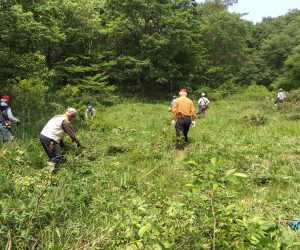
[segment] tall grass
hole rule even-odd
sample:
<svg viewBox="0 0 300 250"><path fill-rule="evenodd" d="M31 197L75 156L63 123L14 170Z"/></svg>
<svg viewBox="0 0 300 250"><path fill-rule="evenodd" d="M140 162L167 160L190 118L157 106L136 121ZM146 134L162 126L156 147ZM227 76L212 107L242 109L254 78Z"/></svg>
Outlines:
<svg viewBox="0 0 300 250"><path fill-rule="evenodd" d="M96 119L89 121L78 121L75 125L79 137L87 149L80 150L69 142L64 154L65 158L57 175L50 175L45 167L47 159L38 141L38 135L17 140L2 146L0 156L1 161L0 190L0 245L3 249L9 240L15 249L182 249L275 249L292 247L297 244L297 234L284 225L286 219L298 218L300 145L299 140L299 122L290 118L296 109L289 103L275 108L270 100L247 101L236 98L212 103L205 118L197 119L196 126L189 131L190 142L183 151L174 148L174 129L170 124L171 118L168 112L168 104L135 102L108 107L97 113Z"/></svg>

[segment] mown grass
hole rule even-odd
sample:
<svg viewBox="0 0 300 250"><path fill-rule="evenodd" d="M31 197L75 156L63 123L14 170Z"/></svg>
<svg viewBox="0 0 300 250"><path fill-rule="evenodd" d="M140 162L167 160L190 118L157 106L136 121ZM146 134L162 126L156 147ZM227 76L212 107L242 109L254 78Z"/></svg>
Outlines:
<svg viewBox="0 0 300 250"><path fill-rule="evenodd" d="M37 138L18 140L1 147L0 203L0 245L2 249L10 240L14 249L199 249L291 249L297 245L299 234L285 226L285 220L298 218L300 162L299 123L297 119L298 108L288 103L276 107L268 100L255 101L245 100L241 96L230 99L212 103L205 118L196 120L196 127L189 130L190 142L183 151L174 148L174 128L170 125L171 119L168 109L168 104L126 103L98 110L96 119L88 122L77 122L78 136L87 149L81 150L69 143L65 152L65 159L57 175L50 175L46 168L46 158Z"/></svg>

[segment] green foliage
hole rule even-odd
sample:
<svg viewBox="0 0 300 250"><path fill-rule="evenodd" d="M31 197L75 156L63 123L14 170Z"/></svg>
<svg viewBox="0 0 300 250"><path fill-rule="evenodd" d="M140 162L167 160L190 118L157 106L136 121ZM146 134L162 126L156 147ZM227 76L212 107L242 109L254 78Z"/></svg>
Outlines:
<svg viewBox="0 0 300 250"><path fill-rule="evenodd" d="M284 73L274 82L273 86L276 87L283 87L286 89L292 89L299 88L300 84L300 62L299 64L300 56L300 45L296 47L295 47L292 53L287 59L284 63Z"/></svg>
<svg viewBox="0 0 300 250"><path fill-rule="evenodd" d="M201 19L204 46L207 50L208 65L206 66L205 75L205 82L210 86L217 87L232 79L233 76L239 71L246 56L245 54L246 44L248 37L248 23L239 19L236 15L228 13L220 1L210 1L202 6L204 14Z"/></svg>
<svg viewBox="0 0 300 250"><path fill-rule="evenodd" d="M290 249L298 243L298 232L286 227L285 222L298 216L299 177L300 171L296 167L298 160L299 137L298 120L285 119L299 113L298 106L292 103L284 103L290 108L274 109L273 102L249 100L242 95L216 102L207 112L207 116L189 131L190 142L182 152L175 149L174 129L169 123L168 104L155 103L151 104L130 101L109 107L97 107L97 116L92 120L75 122L76 133L87 149L80 150L66 137L66 146L63 150L64 159L56 175L50 175L46 166L47 158L36 136L1 145L0 156L1 163L0 168L0 246L4 249L9 239L15 249L39 248L44 249L54 248L71 249L79 248L112 249L221 249Z"/></svg>
<svg viewBox="0 0 300 250"><path fill-rule="evenodd" d="M218 87L219 88L214 89L212 95L211 95L213 100L217 100L229 97L230 96L234 95L238 93L242 92L242 87L237 84L232 80L232 81L227 82Z"/></svg>
<svg viewBox="0 0 300 250"><path fill-rule="evenodd" d="M29 78L31 79L22 80L18 83L14 83L10 91L13 97L12 107L14 114L21 120L21 124L15 132L19 138L29 137L33 135L39 131L41 126L45 122L44 113L47 106L46 101L49 88L45 85L44 81L38 78Z"/></svg>
<svg viewBox="0 0 300 250"><path fill-rule="evenodd" d="M295 103L299 103L300 99L300 88L293 90L288 93L288 101Z"/></svg>
<svg viewBox="0 0 300 250"><path fill-rule="evenodd" d="M261 115L251 115L250 117L246 116L243 117L244 123L245 121L245 126L257 126L266 125L268 119L265 116Z"/></svg>
<svg viewBox="0 0 300 250"><path fill-rule="evenodd" d="M23 115L28 114L33 115L34 112L38 112L43 111L46 104L45 102L46 100L46 96L48 89L47 85L46 87L44 83L44 82L37 78L34 78L26 80L21 80L20 83L17 83L13 85L13 94L19 98L16 98L15 104L20 107L23 112Z"/></svg>
<svg viewBox="0 0 300 250"><path fill-rule="evenodd" d="M273 247L275 242L279 247L280 244L277 238L280 234L278 234L276 225L242 210L238 205L239 201L236 196L239 190L247 188L244 181L241 180L248 177L245 173L238 173L236 169L229 169L225 172L224 163L216 159L218 158L211 158L211 165L200 165L193 161L189 162L193 169L194 179L193 183L188 184L193 198L191 202L195 202L194 206L195 212L202 211L203 216L201 216L202 223L201 234L205 234L210 235L210 241L202 241L201 247L205 249L217 249L221 247L228 248L239 248L246 249L254 246L258 246L264 248L269 247ZM234 235L233 239L230 238Z"/></svg>
<svg viewBox="0 0 300 250"><path fill-rule="evenodd" d="M253 84L246 88L243 94L244 98L255 100L262 100L266 99L266 98L271 96L271 93L265 86Z"/></svg>
<svg viewBox="0 0 300 250"><path fill-rule="evenodd" d="M58 96L60 103L62 103L64 107L65 108L69 107L73 105L75 100L78 99L79 92L79 88L77 86L73 86L69 84L68 84L60 90L58 94Z"/></svg>
<svg viewBox="0 0 300 250"><path fill-rule="evenodd" d="M300 31L298 23L300 19L300 10L294 10L283 16L273 19L265 19L253 29L254 40L251 40L252 45L251 47L253 51L250 62L246 64L246 68L244 69L247 74L243 74L241 80L245 79L249 82L255 80L257 84L268 86L274 82L279 77L281 85L281 78L285 75L284 62L291 56L292 52L299 43Z"/></svg>
<svg viewBox="0 0 300 250"><path fill-rule="evenodd" d="M82 84L78 87L84 92L88 95L92 95L93 96L93 100L95 100L100 103L107 104L111 104L115 101L117 97L112 94L116 90L115 86L109 86L109 85L107 81L107 77L102 74L97 74L97 75L84 78L82 81Z"/></svg>
<svg viewBox="0 0 300 250"><path fill-rule="evenodd" d="M198 3L192 0L167 0L163 1L153 0L117 1L87 0L84 5L78 0L50 1L14 1L1 3L0 20L2 35L0 46L0 83L3 88L16 79L20 80L34 78L41 78L50 89L50 96L56 96L59 90L69 84L85 88L81 94L85 97L98 93L94 101L91 97L88 102L98 102L104 98L104 102L111 104L116 96L112 86L117 86L119 91L149 97L160 98L184 86L193 89L198 89L203 85L213 89L223 86L215 93L217 99L225 95L223 89L232 89L232 84L248 84L252 82L269 87L272 83L276 86L285 86L289 89L297 88L297 47L299 38L299 11L294 10L279 18L265 19L262 23L254 25L241 19L239 14L228 13L228 7L237 1L208 1L204 3ZM99 95L99 89L104 93Z"/></svg>

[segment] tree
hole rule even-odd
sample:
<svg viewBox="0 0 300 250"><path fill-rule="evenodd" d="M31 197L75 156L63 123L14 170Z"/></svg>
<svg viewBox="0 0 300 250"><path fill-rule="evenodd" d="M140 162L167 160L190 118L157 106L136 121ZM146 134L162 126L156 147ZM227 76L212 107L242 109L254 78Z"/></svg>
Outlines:
<svg viewBox="0 0 300 250"><path fill-rule="evenodd" d="M256 25L253 31L253 39L250 44L251 51L250 58L250 68L248 63L243 71L248 73L247 79L254 79L258 84L262 84L266 86L270 86L272 82L282 74L282 71L285 60L290 56L294 47L299 44L300 38L300 30L299 26L300 18L300 11L290 11L287 15L276 18L270 18L264 19L262 23Z"/></svg>
<svg viewBox="0 0 300 250"><path fill-rule="evenodd" d="M297 45L299 46L295 47L292 53L285 62L284 64L284 68L283 72L284 72L281 76L277 78L273 85L275 87L282 87L288 90L300 88L300 45Z"/></svg>
<svg viewBox="0 0 300 250"><path fill-rule="evenodd" d="M195 71L198 53L201 46L199 39L198 25L195 18L195 2L187 0L175 1L166 0L162 1L154 0L149 1L143 0L125 1L107 0L105 7L105 32L106 38L111 50L110 56L111 68L110 72L111 80L121 86L136 86L146 94L158 89L162 91L172 90L182 83L186 84L193 80L191 72Z"/></svg>
<svg viewBox="0 0 300 250"><path fill-rule="evenodd" d="M241 20L239 14L231 14L226 10L226 6L220 1L213 1L201 5L203 14L201 18L203 40L208 56L208 64L205 70L205 78L206 84L212 87L217 87L228 81L238 74L242 65L246 58L246 52L248 36L248 22Z"/></svg>

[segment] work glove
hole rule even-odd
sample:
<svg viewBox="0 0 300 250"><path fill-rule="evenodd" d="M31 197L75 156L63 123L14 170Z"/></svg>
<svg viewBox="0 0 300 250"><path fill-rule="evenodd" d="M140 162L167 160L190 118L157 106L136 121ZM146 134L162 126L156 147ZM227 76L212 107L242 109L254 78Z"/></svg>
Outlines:
<svg viewBox="0 0 300 250"><path fill-rule="evenodd" d="M171 125L175 126L176 122L176 120L172 120L171 123Z"/></svg>
<svg viewBox="0 0 300 250"><path fill-rule="evenodd" d="M191 127L195 127L196 125L195 121L192 121L191 125L193 126Z"/></svg>
<svg viewBox="0 0 300 250"><path fill-rule="evenodd" d="M288 222L288 224L293 230L297 230L299 225L299 219L298 221L292 222Z"/></svg>

